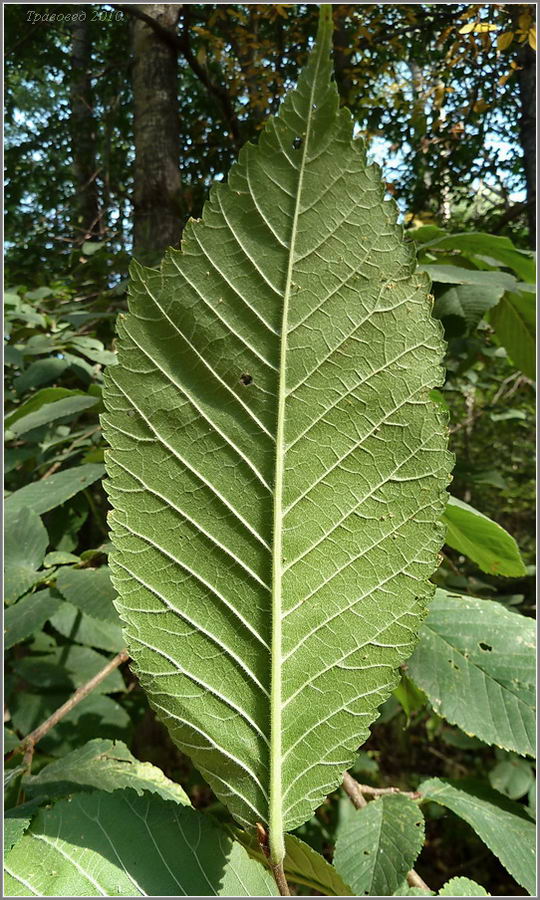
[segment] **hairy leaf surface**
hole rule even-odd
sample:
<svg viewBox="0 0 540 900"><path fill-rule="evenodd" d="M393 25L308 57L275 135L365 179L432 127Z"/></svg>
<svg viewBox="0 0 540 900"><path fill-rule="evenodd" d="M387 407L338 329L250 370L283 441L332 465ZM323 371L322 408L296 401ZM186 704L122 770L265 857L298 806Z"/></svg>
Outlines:
<svg viewBox="0 0 540 900"><path fill-rule="evenodd" d="M173 736L242 824L270 823L273 859L284 855L277 835L302 823L341 780L380 705L396 684L395 668L411 653L430 590L428 583L443 536L438 525L450 465L443 421L428 394L441 380L442 339L431 317L427 276L414 274L414 256L396 223L395 206L386 202L378 169L367 165L361 144L352 140L351 114L339 108L336 88L330 78L331 10L323 8L318 42L296 87L254 144L245 146L226 183L213 187L201 221L187 225L181 251L169 251L159 271L132 266L130 312L119 324L119 364L109 370L106 389L109 489L114 510L111 520L115 549L111 564L128 642L143 686Z"/></svg>

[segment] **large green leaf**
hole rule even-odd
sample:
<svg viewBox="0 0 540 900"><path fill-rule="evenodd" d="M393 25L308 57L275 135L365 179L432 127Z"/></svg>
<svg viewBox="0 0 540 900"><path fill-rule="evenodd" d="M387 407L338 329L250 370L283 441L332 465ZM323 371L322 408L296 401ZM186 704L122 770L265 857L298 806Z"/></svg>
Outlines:
<svg viewBox="0 0 540 900"><path fill-rule="evenodd" d="M6 510L4 554L5 554L4 577L4 601L9 604L23 595L43 577L38 571L42 564L49 541L47 532L40 518L34 510L23 506L13 509L9 506Z"/></svg>
<svg viewBox="0 0 540 900"><path fill-rule="evenodd" d="M497 792L471 779L465 779L461 781L446 781L436 777L421 784L418 789L427 800L432 800L448 808L463 819L467 821L515 879L522 886L531 894L535 895L535 825L524 812L524 808L506 798Z"/></svg>
<svg viewBox="0 0 540 900"><path fill-rule="evenodd" d="M422 626L419 643L408 664L408 674L427 695L436 712L469 734L478 736L485 742L526 754L535 754L535 628L533 620L508 610L494 601L452 595L438 589L430 608L429 614Z"/></svg>
<svg viewBox="0 0 540 900"><path fill-rule="evenodd" d="M404 244L394 205L383 202L384 188L377 168L367 165L361 144L354 141L351 114L339 108L336 86L330 79L331 9L323 7L319 40L296 87L254 144L245 146L226 183L214 186L200 222L187 223L181 252L169 250L160 270L132 267L130 313L119 321L119 363L107 372L104 423L111 447L107 459L114 552L111 564L127 638L140 680L171 733L242 825L269 822L272 859L283 858L282 830L302 824L342 778L380 705L396 684L396 667L410 654L431 588L428 582L442 538L438 524L450 467L443 416L428 394L441 380L441 329L431 318L426 275L414 275L413 248Z"/></svg>
<svg viewBox="0 0 540 900"><path fill-rule="evenodd" d="M158 794L164 799L189 805L190 801L181 786L169 780L159 768L148 762L141 762L134 757L123 743L97 738L42 768L38 775L28 777L24 781L24 791L27 796L61 797L78 791L98 788L103 791L114 791L126 788L132 788L140 795L145 791Z"/></svg>
<svg viewBox="0 0 540 900"><path fill-rule="evenodd" d="M30 483L11 494L6 501L6 514L25 506L40 514L59 506L68 500L103 476L104 470L103 465L90 463L84 465L72 467L54 474L44 479Z"/></svg>
<svg viewBox="0 0 540 900"><path fill-rule="evenodd" d="M507 351L513 363L526 375L536 381L536 302L534 294L526 291L505 293L499 304L490 312L489 320L495 331L497 338Z"/></svg>
<svg viewBox="0 0 540 900"><path fill-rule="evenodd" d="M340 874L353 888L355 895L389 896L394 893L413 866L424 842L424 820L418 805L406 796L396 794L381 797L359 810L340 828L335 850L334 865Z"/></svg>
<svg viewBox="0 0 540 900"><path fill-rule="evenodd" d="M112 793L98 792L77 795L58 802L51 808L40 810L28 830L7 855L5 863L5 896L231 896L275 896L276 892L272 877L208 817L187 806L164 800L152 794L138 796L132 789Z"/></svg>
<svg viewBox="0 0 540 900"><path fill-rule="evenodd" d="M494 575L502 575L512 577L522 577L527 573L515 539L501 526L468 504L454 497L449 497L443 520L447 526L446 543L454 549L467 556L485 572Z"/></svg>

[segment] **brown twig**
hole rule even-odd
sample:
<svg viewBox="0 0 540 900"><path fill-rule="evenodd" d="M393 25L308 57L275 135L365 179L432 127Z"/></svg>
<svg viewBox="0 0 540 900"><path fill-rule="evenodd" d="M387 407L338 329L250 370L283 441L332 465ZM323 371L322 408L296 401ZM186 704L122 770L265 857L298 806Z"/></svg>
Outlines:
<svg viewBox="0 0 540 900"><path fill-rule="evenodd" d="M45 479L56 472L61 466L67 457L71 450L75 448L78 444L99 430L100 426L98 424L75 440L66 448L62 454L62 459L51 465L41 477L41 480Z"/></svg>
<svg viewBox="0 0 540 900"><path fill-rule="evenodd" d="M394 787L379 789L360 784L346 771L343 778L343 787L356 809L361 809L367 806L367 802L364 796L365 793L375 796L400 793L413 799L418 799L422 796L417 792L406 792ZM418 887L430 891L430 889L417 872L412 868L407 875L407 882L409 886Z"/></svg>
<svg viewBox="0 0 540 900"><path fill-rule="evenodd" d="M418 792L414 792L404 791L396 787L377 788L362 784L358 784L358 787L362 795L375 796L394 794L401 794L415 800L419 799L422 795Z"/></svg>
<svg viewBox="0 0 540 900"><path fill-rule="evenodd" d="M124 649L111 660L92 678L73 693L71 697L40 725L26 736L8 755L6 760L18 753L23 753L25 764L29 770L31 765L34 749L38 742L63 718L77 705L84 699L113 671L129 659L129 652Z"/></svg>
<svg viewBox="0 0 540 900"><path fill-rule="evenodd" d="M283 868L283 863L280 863L275 866L271 864L272 873L281 896L291 896L290 891Z"/></svg>
<svg viewBox="0 0 540 900"><path fill-rule="evenodd" d="M353 804L357 809L361 809L368 805L363 795L358 782L346 771L343 778L343 786L345 791Z"/></svg>
<svg viewBox="0 0 540 900"><path fill-rule="evenodd" d="M410 887L415 887L423 889L431 893L431 889L416 871L413 869L408 872L407 877L407 882Z"/></svg>

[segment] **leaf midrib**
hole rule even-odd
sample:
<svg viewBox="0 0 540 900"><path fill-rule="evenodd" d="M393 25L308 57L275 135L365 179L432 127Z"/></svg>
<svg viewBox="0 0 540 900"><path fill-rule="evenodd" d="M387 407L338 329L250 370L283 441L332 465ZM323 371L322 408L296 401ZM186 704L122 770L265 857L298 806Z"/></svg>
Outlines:
<svg viewBox="0 0 540 900"><path fill-rule="evenodd" d="M280 355L278 385L278 401L276 431L276 456L274 486L272 566L272 608L270 726L269 844L272 865L282 864L285 854L283 816L283 796L282 773L283 754L282 741L282 596L283 558L283 492L285 447L285 431L287 384L288 314L295 258L295 252L304 176L311 129L314 98L322 52L320 43L311 85L308 113L299 170L294 212L289 245L289 254L284 294L280 341Z"/></svg>

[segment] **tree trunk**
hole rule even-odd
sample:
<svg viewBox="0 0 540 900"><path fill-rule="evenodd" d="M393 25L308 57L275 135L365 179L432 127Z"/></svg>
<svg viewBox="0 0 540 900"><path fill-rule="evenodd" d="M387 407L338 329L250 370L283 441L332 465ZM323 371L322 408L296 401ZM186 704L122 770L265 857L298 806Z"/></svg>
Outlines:
<svg viewBox="0 0 540 900"><path fill-rule="evenodd" d="M78 239L82 241L100 234L102 229L100 214L96 159L96 126L93 114L90 68L91 62L91 44L89 28L90 15L89 8L85 18L79 18L72 26L71 55L71 79L70 98L71 112L70 123L74 177L76 193L74 207L74 224Z"/></svg>
<svg viewBox="0 0 540 900"><path fill-rule="evenodd" d="M180 141L179 124L177 50L145 22L135 18L133 26L134 63L133 74L135 159L134 174L134 254L140 260L151 264L158 261L168 245L178 246L181 226L180 199L181 184L179 164ZM181 4L146 4L135 7L155 19L163 27L174 30L178 22Z"/></svg>
<svg viewBox="0 0 540 900"><path fill-rule="evenodd" d="M527 213L529 232L529 245L533 250L536 245L536 104L536 84L535 53L527 42L521 49L519 62L522 67L518 73L521 111L520 122L520 140L523 152L523 161L526 183Z"/></svg>

